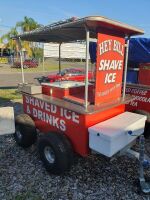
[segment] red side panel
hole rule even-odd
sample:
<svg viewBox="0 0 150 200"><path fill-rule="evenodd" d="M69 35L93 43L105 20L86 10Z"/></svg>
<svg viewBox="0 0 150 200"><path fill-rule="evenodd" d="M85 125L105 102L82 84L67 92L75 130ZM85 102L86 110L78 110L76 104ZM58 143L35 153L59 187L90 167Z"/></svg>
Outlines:
<svg viewBox="0 0 150 200"><path fill-rule="evenodd" d="M139 110L144 110L148 112L150 112L150 87L144 88L140 88L140 84L138 87L132 86L128 86L126 89L126 94L132 94L135 99L133 101L129 102L130 103L126 105L126 110L130 111Z"/></svg>
<svg viewBox="0 0 150 200"><path fill-rule="evenodd" d="M34 120L37 128L42 132L46 133L50 131L54 131L62 133L67 135L71 142L75 151L76 152L83 156L87 156L89 154L90 150L88 145L89 143L88 127L105 120L110 118L123 112L124 112L124 105L120 106L101 112L94 114L89 114L85 115L74 112L74 111L63 108L63 104L60 108L60 106L56 106L54 101L54 105L41 100L37 99L27 95L24 95L23 98L24 112L30 115Z"/></svg>
<svg viewBox="0 0 150 200"><path fill-rule="evenodd" d="M150 86L150 67L149 65L149 69L143 68L140 67L139 70L139 79L138 77L139 84L148 85Z"/></svg>
<svg viewBox="0 0 150 200"><path fill-rule="evenodd" d="M69 93L69 89L65 88L67 89L53 87L45 85L42 85L42 94L49 95L47 96L52 96L58 98L62 98L68 95Z"/></svg>

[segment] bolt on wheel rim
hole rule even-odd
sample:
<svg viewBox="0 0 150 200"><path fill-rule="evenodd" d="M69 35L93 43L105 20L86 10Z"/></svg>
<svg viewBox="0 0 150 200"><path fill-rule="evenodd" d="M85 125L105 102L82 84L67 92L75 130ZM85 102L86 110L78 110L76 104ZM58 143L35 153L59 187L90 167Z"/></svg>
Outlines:
<svg viewBox="0 0 150 200"><path fill-rule="evenodd" d="M53 164L55 161L55 157L54 152L51 147L48 146L44 148L44 153L46 158L49 163Z"/></svg>

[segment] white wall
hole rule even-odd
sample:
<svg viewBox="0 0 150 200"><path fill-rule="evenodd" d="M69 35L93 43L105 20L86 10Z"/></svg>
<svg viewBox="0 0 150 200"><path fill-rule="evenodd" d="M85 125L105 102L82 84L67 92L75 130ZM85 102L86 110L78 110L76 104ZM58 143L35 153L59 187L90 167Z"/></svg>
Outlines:
<svg viewBox="0 0 150 200"><path fill-rule="evenodd" d="M74 58L85 59L86 55L86 46L85 44L77 43L65 43L61 45L61 58ZM59 44L53 43L45 43L44 46L44 57L59 57Z"/></svg>

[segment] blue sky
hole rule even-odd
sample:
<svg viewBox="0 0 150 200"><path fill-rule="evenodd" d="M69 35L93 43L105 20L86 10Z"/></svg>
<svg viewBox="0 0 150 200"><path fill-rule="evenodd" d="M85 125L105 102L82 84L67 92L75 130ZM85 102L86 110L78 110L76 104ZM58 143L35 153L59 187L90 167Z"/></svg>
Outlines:
<svg viewBox="0 0 150 200"><path fill-rule="evenodd" d="M24 16L32 17L38 22L44 25L49 24L56 21L68 18L74 16L80 17L92 15L100 15L127 23L128 24L136 26L145 30L145 34L144 37L150 37L150 0L91 0L76 0L72 1L66 0L42 0L44 1L38 0L0 0L0 35L9 30L10 27L14 26L17 22L22 20Z"/></svg>

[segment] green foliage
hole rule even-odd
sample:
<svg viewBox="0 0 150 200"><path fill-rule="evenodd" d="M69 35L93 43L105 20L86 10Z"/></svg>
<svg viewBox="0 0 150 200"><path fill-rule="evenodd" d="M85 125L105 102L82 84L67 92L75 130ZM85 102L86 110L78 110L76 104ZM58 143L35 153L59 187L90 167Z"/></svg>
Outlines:
<svg viewBox="0 0 150 200"><path fill-rule="evenodd" d="M17 99L21 99L21 94L19 93L18 92L16 89L0 89L0 103L2 103L6 101Z"/></svg>
<svg viewBox="0 0 150 200"><path fill-rule="evenodd" d="M18 46L16 41L11 38L18 35L18 31L17 31L16 27L13 28L11 28L10 31L2 36L1 39L2 42L6 41L6 45L7 43L6 47L11 49L12 50L18 51Z"/></svg>
<svg viewBox="0 0 150 200"><path fill-rule="evenodd" d="M17 22L15 27L11 28L11 30L7 33L3 35L0 39L0 41L4 43L6 42L6 47L9 48L14 51L17 52L19 51L18 45L16 41L12 39L12 37L17 36L19 34L18 29L18 28L22 30L20 31L23 33L27 31L31 31L35 29L40 27L41 25L39 24L32 18L25 16L23 20L19 22ZM33 52L32 51L32 44L31 42L23 41L22 44L22 48L26 49L27 53L29 57L32 57ZM40 54L41 56L40 50L36 50L36 52L34 56L36 57L40 57Z"/></svg>
<svg viewBox="0 0 150 200"><path fill-rule="evenodd" d="M16 23L16 27L20 27L22 31L23 32L30 31L40 27L40 25L32 18L25 16L23 20L23 21L18 22Z"/></svg>
<svg viewBox="0 0 150 200"><path fill-rule="evenodd" d="M42 59L43 57L43 49L41 48L36 48L38 47L32 49L33 55L34 58L39 59L39 58Z"/></svg>

